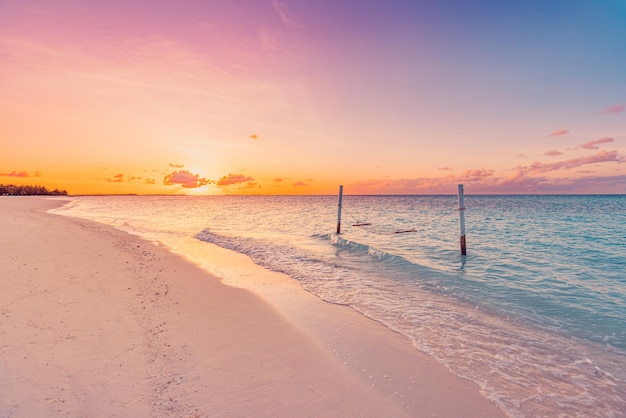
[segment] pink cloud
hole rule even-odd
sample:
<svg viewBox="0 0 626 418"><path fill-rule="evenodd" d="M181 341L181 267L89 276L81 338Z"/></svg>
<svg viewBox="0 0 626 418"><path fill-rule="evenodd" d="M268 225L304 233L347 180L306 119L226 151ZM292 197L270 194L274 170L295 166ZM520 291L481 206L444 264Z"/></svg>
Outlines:
<svg viewBox="0 0 626 418"><path fill-rule="evenodd" d="M7 173L0 173L0 176L3 177L10 177L23 178L30 177L29 173L25 171L18 172L14 171Z"/></svg>
<svg viewBox="0 0 626 418"><path fill-rule="evenodd" d="M182 170L173 172L165 176L163 181L165 185L180 185L184 188L196 188L204 186L213 183L211 180L201 177L197 174L194 174L186 170Z"/></svg>
<svg viewBox="0 0 626 418"><path fill-rule="evenodd" d="M561 129L557 130L548 135L548 137L552 137L561 136L565 135L569 133L569 130L567 129Z"/></svg>
<svg viewBox="0 0 626 418"><path fill-rule="evenodd" d="M468 170L464 171L458 178L463 181L480 181L488 177L491 177L494 173L494 169L486 169L483 168L479 169Z"/></svg>
<svg viewBox="0 0 626 418"><path fill-rule="evenodd" d="M598 149L598 144L609 143L614 142L614 139L609 137L605 137L597 140L591 141L581 145L582 148L587 149Z"/></svg>
<svg viewBox="0 0 626 418"><path fill-rule="evenodd" d="M550 163L545 163L535 162L529 166L525 167L520 167L527 173L542 173L560 170L563 169L569 169L584 165L608 162L615 162L620 163L624 161L624 157L616 151L609 151L601 150L598 154L590 156Z"/></svg>
<svg viewBox="0 0 626 418"><path fill-rule="evenodd" d="M563 154L563 153L557 150L549 150L544 153L544 155L549 156L558 156Z"/></svg>
<svg viewBox="0 0 626 418"><path fill-rule="evenodd" d="M448 171L452 170L449 166L445 166L443 167L439 167L438 170L444 171Z"/></svg>
<svg viewBox="0 0 626 418"><path fill-rule="evenodd" d="M523 168L517 168L508 177L488 176L479 181L468 181L455 176L447 176L435 178L391 179L375 179L353 183L348 185L350 193L365 194L456 194L457 184L465 182L467 193L483 194L501 193L505 194L518 193L623 193L626 182L626 175L573 178L550 178L542 176L532 176Z"/></svg>
<svg viewBox="0 0 626 418"><path fill-rule="evenodd" d="M571 178L550 178L539 176L526 176L523 172L523 170L519 170L509 177L501 180L495 184L478 184L469 186L475 188L477 193L622 193L626 182L626 175L616 176L594 176Z"/></svg>
<svg viewBox="0 0 626 418"><path fill-rule="evenodd" d="M381 193L398 194L407 194L430 193L437 194L454 192L458 179L453 175L440 177L430 178L423 177L404 179L375 179L357 182L350 185L350 191L359 194L359 193L368 194L372 193L377 194Z"/></svg>
<svg viewBox="0 0 626 418"><path fill-rule="evenodd" d="M614 105L607 108L603 111L602 112L602 113L609 114L615 114L622 113L626 108L626 104L617 104L619 105Z"/></svg>
<svg viewBox="0 0 626 418"><path fill-rule="evenodd" d="M255 180L251 177L240 174L235 174L229 173L228 175L221 178L217 181L217 186L226 186L234 184L253 182Z"/></svg>
<svg viewBox="0 0 626 418"><path fill-rule="evenodd" d="M626 175L603 177L565 177L559 178L543 176L544 173L607 162L623 163L626 159L616 151L609 152L602 151L595 155L551 163L542 163L536 162L528 166L519 166L512 170L508 176L499 176L495 174L495 170L483 168L467 170L459 175L450 175L429 178L425 177L397 179L380 178L357 182L348 185L351 193L360 194L455 194L457 184L462 183L466 184L467 189L476 194L491 193L623 193ZM586 171L578 170L578 174L592 174L592 171Z"/></svg>

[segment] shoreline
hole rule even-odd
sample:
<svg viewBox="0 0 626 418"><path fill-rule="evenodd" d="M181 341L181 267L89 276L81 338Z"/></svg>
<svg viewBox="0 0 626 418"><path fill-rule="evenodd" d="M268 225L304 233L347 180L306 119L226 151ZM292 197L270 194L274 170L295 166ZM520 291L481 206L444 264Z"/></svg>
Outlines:
<svg viewBox="0 0 626 418"><path fill-rule="evenodd" d="M298 306L278 307L267 296L224 284L222 279L158 245L103 224L44 212L61 205L63 201L28 197L1 197L0 204L4 214L0 226L4 232L0 240L0 258L8 277L0 282L0 392L0 416L251 416L255 415L328 416L505 416L495 405L480 395L477 386L456 376L411 345L406 338L347 307L326 303L303 290L308 296L297 294ZM244 256L232 254L226 263L239 264ZM250 274L264 274L258 265Z"/></svg>

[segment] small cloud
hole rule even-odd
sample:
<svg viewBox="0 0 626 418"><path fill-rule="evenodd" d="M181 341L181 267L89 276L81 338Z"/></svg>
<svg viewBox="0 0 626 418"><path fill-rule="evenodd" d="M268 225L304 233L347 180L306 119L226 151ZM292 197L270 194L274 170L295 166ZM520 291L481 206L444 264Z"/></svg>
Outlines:
<svg viewBox="0 0 626 418"><path fill-rule="evenodd" d="M285 178L277 177L272 180L275 182L282 182L286 179Z"/></svg>
<svg viewBox="0 0 626 418"><path fill-rule="evenodd" d="M567 129L561 129L557 130L548 135L548 137L552 137L561 136L565 135L569 133L569 130Z"/></svg>
<svg viewBox="0 0 626 418"><path fill-rule="evenodd" d="M486 169L482 168L480 169L466 170L458 177L465 181L481 181L486 178L491 176L495 173L493 169Z"/></svg>
<svg viewBox="0 0 626 418"><path fill-rule="evenodd" d="M213 183L211 180L201 177L197 174L193 174L186 170L182 170L173 172L165 176L163 181L165 185L180 185L184 188L196 188L204 186Z"/></svg>
<svg viewBox="0 0 626 418"><path fill-rule="evenodd" d="M260 139L260 137L256 134L252 134L248 136L250 137L248 138L255 140Z"/></svg>
<svg viewBox="0 0 626 418"><path fill-rule="evenodd" d="M277 0L273 0L272 5L275 11L278 15L285 26L298 28L302 28L302 25L293 19L288 12L286 4L282 1Z"/></svg>
<svg viewBox="0 0 626 418"><path fill-rule="evenodd" d="M174 168L182 168L185 166L182 164L169 163L168 166Z"/></svg>
<svg viewBox="0 0 626 418"><path fill-rule="evenodd" d="M449 171L453 170L448 166L445 166L443 167L439 167L438 170L445 171Z"/></svg>
<svg viewBox="0 0 626 418"><path fill-rule="evenodd" d="M581 145L581 148L588 149L596 149L600 148L598 146L599 144L608 143L614 142L614 139L609 137L605 137L597 140L591 141Z"/></svg>
<svg viewBox="0 0 626 418"><path fill-rule="evenodd" d="M522 153L518 153L514 156L517 158L524 159L528 158L528 155Z"/></svg>
<svg viewBox="0 0 626 418"><path fill-rule="evenodd" d="M145 184L156 184L156 180L154 179L147 178L145 181Z"/></svg>
<svg viewBox="0 0 626 418"><path fill-rule="evenodd" d="M4 173L0 173L0 176L3 177L10 177L23 178L30 177L30 175L25 171L18 172L14 171L10 171L12 172Z"/></svg>
<svg viewBox="0 0 626 418"><path fill-rule="evenodd" d="M549 156L558 156L564 154L558 150L549 150L544 153L544 155Z"/></svg>
<svg viewBox="0 0 626 418"><path fill-rule="evenodd" d="M292 184L293 186L298 187L308 187L313 180L313 178L311 178L307 180L298 181Z"/></svg>
<svg viewBox="0 0 626 418"><path fill-rule="evenodd" d="M108 178L104 179L108 182L115 183L120 183L124 181L124 176L122 173L118 173L111 178Z"/></svg>
<svg viewBox="0 0 626 418"><path fill-rule="evenodd" d="M241 189L247 189L260 188L260 187L256 181L249 181L251 182L247 182L246 185L241 187Z"/></svg>
<svg viewBox="0 0 626 418"><path fill-rule="evenodd" d="M626 104L617 104L619 105L614 105L609 107L602 111L602 113L607 114L618 114L623 112L626 108Z"/></svg>
<svg viewBox="0 0 626 418"><path fill-rule="evenodd" d="M229 173L228 175L221 178L217 181L217 186L228 186L233 184L237 184L251 182L255 180L251 177L240 174L235 174Z"/></svg>

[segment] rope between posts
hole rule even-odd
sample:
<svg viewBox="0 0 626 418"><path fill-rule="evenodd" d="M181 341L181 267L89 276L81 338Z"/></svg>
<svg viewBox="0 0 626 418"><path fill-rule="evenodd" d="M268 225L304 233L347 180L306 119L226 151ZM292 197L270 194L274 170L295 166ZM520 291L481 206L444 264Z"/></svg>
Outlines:
<svg viewBox="0 0 626 418"><path fill-rule="evenodd" d="M350 212L342 205L337 205L354 220L355 224L353 226L359 227L364 229L369 232L376 234L383 235L393 235L405 233L416 232L418 230L414 228L402 230L395 230L392 228L380 228L372 227L372 224L363 220L359 219ZM442 218L450 215L450 213L444 213L428 221L433 222L437 221Z"/></svg>
<svg viewBox="0 0 626 418"><path fill-rule="evenodd" d="M352 217L355 222L360 223L365 221L363 221L358 219L348 211L347 211L343 205L338 205L341 207L342 211L346 212L350 217Z"/></svg>

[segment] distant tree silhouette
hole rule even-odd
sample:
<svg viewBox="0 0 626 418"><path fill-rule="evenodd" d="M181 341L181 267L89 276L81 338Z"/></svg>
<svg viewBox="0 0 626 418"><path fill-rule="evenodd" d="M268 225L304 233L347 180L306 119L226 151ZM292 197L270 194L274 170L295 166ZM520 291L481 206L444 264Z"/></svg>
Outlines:
<svg viewBox="0 0 626 418"><path fill-rule="evenodd" d="M42 186L22 185L4 184L0 184L0 195L23 195L21 196L30 195L67 195L67 191L63 190L55 189L51 191L46 188Z"/></svg>

